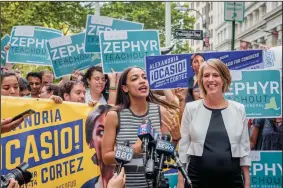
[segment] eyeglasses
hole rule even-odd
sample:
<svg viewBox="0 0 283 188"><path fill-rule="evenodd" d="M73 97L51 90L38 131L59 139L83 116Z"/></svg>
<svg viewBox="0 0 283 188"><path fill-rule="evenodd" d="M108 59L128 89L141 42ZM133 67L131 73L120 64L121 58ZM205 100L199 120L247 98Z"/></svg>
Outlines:
<svg viewBox="0 0 283 188"><path fill-rule="evenodd" d="M104 78L96 77L91 77L97 82L101 81L102 83L106 83L108 81Z"/></svg>

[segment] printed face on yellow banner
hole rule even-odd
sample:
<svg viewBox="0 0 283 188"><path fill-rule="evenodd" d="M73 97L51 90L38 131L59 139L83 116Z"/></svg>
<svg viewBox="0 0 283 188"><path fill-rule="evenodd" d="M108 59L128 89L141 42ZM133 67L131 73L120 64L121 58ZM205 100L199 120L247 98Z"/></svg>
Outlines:
<svg viewBox="0 0 283 188"><path fill-rule="evenodd" d="M70 103L56 104L50 100L42 100L26 98L21 98L1 97L1 109L2 119L15 116L26 110L31 109L37 112L29 117L25 118L24 122L18 127L10 132L1 135L1 171L2 175L9 173L12 169L16 168L20 163L25 162L29 164L28 170L32 173L32 180L26 187L33 187L48 188L53 187L57 188L68 187L94 187L100 177L100 168L102 165L100 140L103 134L104 126L96 127L95 124L98 119L103 126L104 124L104 119L99 117L101 114L97 113L97 108L90 107L86 104ZM93 119L90 114L98 116ZM89 125L85 124L88 118Z"/></svg>

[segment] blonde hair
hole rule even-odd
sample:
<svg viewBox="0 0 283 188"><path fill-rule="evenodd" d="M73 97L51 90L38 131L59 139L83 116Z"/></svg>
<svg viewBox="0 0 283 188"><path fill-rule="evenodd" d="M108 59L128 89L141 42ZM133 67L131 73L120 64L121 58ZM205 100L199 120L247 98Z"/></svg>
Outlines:
<svg viewBox="0 0 283 188"><path fill-rule="evenodd" d="M231 74L228 68L221 60L217 59L209 59L203 64L201 66L199 70L198 77L198 84L201 92L205 97L207 93L203 85L203 79L204 67L206 66L210 66L214 68L218 72L220 76L223 81L223 84L222 93L229 91L229 88L232 80L231 75Z"/></svg>

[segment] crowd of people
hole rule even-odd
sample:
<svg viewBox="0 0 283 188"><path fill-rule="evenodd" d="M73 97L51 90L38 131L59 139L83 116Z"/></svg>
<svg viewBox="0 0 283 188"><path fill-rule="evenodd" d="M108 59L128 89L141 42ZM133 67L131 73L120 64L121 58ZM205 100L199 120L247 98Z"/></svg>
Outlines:
<svg viewBox="0 0 283 188"><path fill-rule="evenodd" d="M243 187L250 188L249 167L251 163L249 155L251 149L264 150L282 150L282 141L279 135L282 131L282 118L266 119L255 119L251 121L250 131L243 104L225 99L223 94L228 91L231 80L230 72L226 65L217 59L210 59L205 61L201 54L194 54L191 59L191 65L195 73L194 77L188 79L188 89L175 89L154 91L150 90L145 71L137 67L128 68L123 72L104 75L100 66L93 66L84 72L75 70L70 77L64 77L58 84L54 83L54 74L47 69L40 72L29 72L25 78L9 64L1 69L1 96L50 99L57 103L68 102L85 103L93 107L96 103L100 104L89 115L85 124L86 141L90 148L96 149L91 160L100 167L101 173L99 177L95 177L84 184L83 188L96 187L97 183L104 187L115 187L114 184L128 187L143 188L152 186L152 182L148 182L143 172L138 169L136 164L142 163L141 141L137 135L137 127L146 118L150 119L153 128L160 134L171 134L173 143L177 144L181 160L186 167L194 188L217 186L233 188ZM116 144L123 144L125 140L129 140L134 150L134 157L132 162L125 166L121 174L114 176L116 162L114 157ZM1 133L9 132L22 122L23 117L13 122L11 118L1 120ZM180 173L178 187L189 187ZM14 188L19 185L12 180L9 186ZM214 181L219 178L222 181Z"/></svg>

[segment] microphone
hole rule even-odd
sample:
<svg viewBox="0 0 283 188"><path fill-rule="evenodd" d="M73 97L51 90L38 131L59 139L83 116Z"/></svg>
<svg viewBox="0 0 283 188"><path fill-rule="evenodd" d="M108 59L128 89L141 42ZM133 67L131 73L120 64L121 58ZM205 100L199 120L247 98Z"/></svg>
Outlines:
<svg viewBox="0 0 283 188"><path fill-rule="evenodd" d="M173 156L176 163L178 169L182 174L185 179L190 186L191 187L192 187L192 183L185 169L184 168L183 164L182 163L179 158L178 153L175 151Z"/></svg>
<svg viewBox="0 0 283 188"><path fill-rule="evenodd" d="M148 156L148 160L146 162L145 170L146 178L149 179L154 179L155 175L154 170L155 170L156 152L155 153L156 141L154 140L152 141L150 141L148 145L149 152Z"/></svg>
<svg viewBox="0 0 283 188"><path fill-rule="evenodd" d="M133 148L129 146L129 141L125 141L124 144L124 145L117 144L116 146L115 157L116 161L120 164L118 164L117 174L119 174L120 173L122 168L124 164L128 163L132 160L133 156Z"/></svg>
<svg viewBox="0 0 283 188"><path fill-rule="evenodd" d="M144 119L142 124L138 126L138 136L142 142L142 148L144 155L144 161L146 164L146 158L148 150L148 143L154 139L154 135L155 131L151 126L150 120L148 119Z"/></svg>
<svg viewBox="0 0 283 188"><path fill-rule="evenodd" d="M174 144L170 142L171 138L171 136L167 134L163 134L161 137L161 139L158 139L156 145L156 150L157 152L160 156L158 168L158 172L156 181L157 185L158 186L159 186L162 173L162 171L164 164L165 156L169 156L174 154L175 146Z"/></svg>

